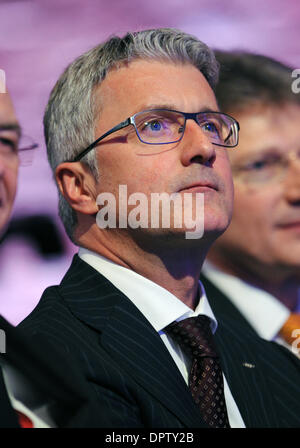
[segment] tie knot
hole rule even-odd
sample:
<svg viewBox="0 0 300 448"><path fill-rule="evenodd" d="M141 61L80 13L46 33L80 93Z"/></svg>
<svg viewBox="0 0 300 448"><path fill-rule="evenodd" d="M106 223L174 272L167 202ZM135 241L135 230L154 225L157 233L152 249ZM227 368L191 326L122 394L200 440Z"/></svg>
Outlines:
<svg viewBox="0 0 300 448"><path fill-rule="evenodd" d="M173 338L178 343L181 348L194 358L206 356L213 357L218 357L215 347L212 332L210 326L210 319L204 315L198 315L200 316L185 319L181 321L172 323L165 328L165 332Z"/></svg>

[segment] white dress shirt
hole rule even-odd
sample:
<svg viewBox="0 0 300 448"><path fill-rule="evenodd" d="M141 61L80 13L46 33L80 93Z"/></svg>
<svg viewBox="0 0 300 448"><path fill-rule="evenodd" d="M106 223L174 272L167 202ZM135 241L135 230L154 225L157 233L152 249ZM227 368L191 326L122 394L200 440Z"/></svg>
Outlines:
<svg viewBox="0 0 300 448"><path fill-rule="evenodd" d="M129 298L159 334L166 347L170 353L185 381L188 385L188 375L190 362L185 356L178 345L164 332L164 328L174 321L178 321L201 314L208 316L211 320L211 328L214 333L217 327L217 322L214 316L207 299L202 285L199 281L200 289L202 292L200 299L195 311L192 310L175 296L164 288L131 270L117 264L95 253L81 247L78 254L80 258L91 266L105 277L116 287ZM231 393L224 374L223 373L225 399L229 421L232 428L244 428L245 426L237 406Z"/></svg>
<svg viewBox="0 0 300 448"><path fill-rule="evenodd" d="M228 297L236 307L245 317L260 336L265 339L271 341L275 341L283 345L292 350L291 345L287 344L283 339L278 336L279 331L290 314L290 310L276 298L267 292L254 286L249 284L235 276L227 274L220 270L210 262L205 261L202 272L216 287ZM300 293L299 295L297 311L300 311Z"/></svg>

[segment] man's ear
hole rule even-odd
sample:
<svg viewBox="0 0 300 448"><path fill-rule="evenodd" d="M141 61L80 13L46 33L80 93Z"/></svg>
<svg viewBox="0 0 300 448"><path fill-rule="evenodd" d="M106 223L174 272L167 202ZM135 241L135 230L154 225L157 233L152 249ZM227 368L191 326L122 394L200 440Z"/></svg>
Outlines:
<svg viewBox="0 0 300 448"><path fill-rule="evenodd" d="M57 183L61 193L73 209L84 214L96 214L98 211L98 207L96 203L95 190L96 192L95 186L96 182L89 169L79 162L66 162L57 166L55 173Z"/></svg>

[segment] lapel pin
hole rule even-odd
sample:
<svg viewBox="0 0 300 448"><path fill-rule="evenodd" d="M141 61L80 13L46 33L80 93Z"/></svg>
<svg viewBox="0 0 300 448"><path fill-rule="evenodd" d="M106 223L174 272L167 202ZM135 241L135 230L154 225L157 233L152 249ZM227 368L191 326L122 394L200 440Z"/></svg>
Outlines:
<svg viewBox="0 0 300 448"><path fill-rule="evenodd" d="M246 362L244 362L241 364L245 367L250 368L255 368L255 364L250 363Z"/></svg>

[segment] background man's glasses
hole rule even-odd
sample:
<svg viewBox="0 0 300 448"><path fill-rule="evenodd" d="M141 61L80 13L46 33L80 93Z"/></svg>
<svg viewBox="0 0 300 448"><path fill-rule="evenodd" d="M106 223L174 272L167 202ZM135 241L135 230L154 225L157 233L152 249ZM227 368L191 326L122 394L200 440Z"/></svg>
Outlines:
<svg viewBox="0 0 300 448"><path fill-rule="evenodd" d="M79 161L93 149L97 146L98 143L106 137L115 132L130 125L134 126L135 132L140 142L149 145L162 145L176 143L180 141L183 137L186 125L186 120L193 119L200 127L209 140L215 145L225 147L235 147L238 143L238 137L239 125L237 121L229 115L218 112L210 112L188 113L165 109L153 109L140 112L135 114L111 129L96 140L73 159L74 162Z"/></svg>
<svg viewBox="0 0 300 448"><path fill-rule="evenodd" d="M17 134L13 135L14 133L10 131L6 133L4 129L3 134L0 131L0 156L4 158L9 161L13 160L17 157L19 157L20 163L23 167L24 166L31 164L34 156L34 151L38 146L31 137L23 135L19 138Z"/></svg>
<svg viewBox="0 0 300 448"><path fill-rule="evenodd" d="M291 163L297 163L300 171L300 149L298 150L292 150L283 154L275 153L259 154L257 158L242 165L232 166L232 171L235 179L245 184L259 185L265 183L276 183L284 179Z"/></svg>

